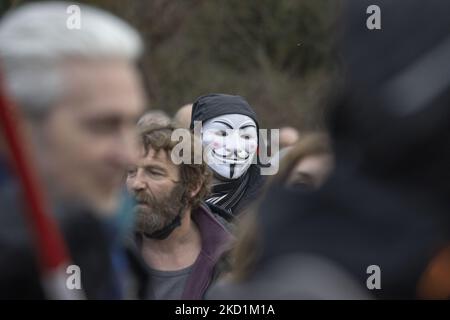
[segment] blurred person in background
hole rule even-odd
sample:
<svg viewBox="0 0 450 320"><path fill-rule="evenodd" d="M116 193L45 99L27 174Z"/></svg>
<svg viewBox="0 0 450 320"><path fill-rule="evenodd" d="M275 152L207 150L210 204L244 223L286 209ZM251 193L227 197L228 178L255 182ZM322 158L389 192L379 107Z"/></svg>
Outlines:
<svg viewBox="0 0 450 320"><path fill-rule="evenodd" d="M304 190L316 190L320 188L326 180L333 168L333 157L329 139L325 133L308 133L301 137L299 141L293 146L292 146L287 154L281 161L279 172L268 180L266 189L275 188L300 188ZM245 288L241 294L239 284L250 278L256 267L255 265L262 252L261 235L261 229L257 216L258 204L255 204L252 209L246 216L242 218L237 227L237 240L228 258L231 264L231 272L211 290L211 296L217 298L232 298L236 295L244 297L247 292ZM263 193L261 200L267 196ZM288 296L285 298L294 298Z"/></svg>
<svg viewBox="0 0 450 320"><path fill-rule="evenodd" d="M280 150L279 155L272 157L271 165L278 163L280 168L277 174L272 178L270 183L277 183L280 185L300 185L307 188L314 189L318 189L324 182L331 172L334 166L334 160L328 135L325 133L305 133L298 142L293 145Z"/></svg>
<svg viewBox="0 0 450 320"><path fill-rule="evenodd" d="M170 125L171 121L170 117L163 111L159 110L152 110L148 112L147 112L142 116L140 118L137 124L139 131L145 131L150 130L153 128L165 126Z"/></svg>
<svg viewBox="0 0 450 320"><path fill-rule="evenodd" d="M450 81L448 69L448 59L450 52L449 21L450 3L438 0L398 2L379 0L377 4L382 12L382 29L374 31L367 28L365 13L372 1L346 1L344 13L345 29L339 45L346 69L345 85L329 117L329 124L335 159L335 170L320 189L314 192L298 189L270 189L260 207L257 217L261 232L262 252L251 275L242 285L241 298L274 298L278 297L293 298L338 299L345 298L358 299L368 297L386 299L450 298L450 194L450 125Z"/></svg>
<svg viewBox="0 0 450 320"><path fill-rule="evenodd" d="M25 145L36 169L66 241L73 264L80 266L82 289L88 299L121 299L129 294L134 298L137 292L128 292L124 272L128 260L121 246L122 222L131 218L124 201L123 180L127 168L137 154L135 124L146 102L135 62L142 50L142 43L137 32L124 22L109 13L81 4L81 28L73 30L67 27L69 2L45 2L25 5L7 13L0 22L0 61L2 76L8 93L20 112L20 127L24 130ZM0 254L0 297L5 298L44 298L31 237L28 232L24 214L27 199L22 199L20 189L9 183L0 192L1 201L0 246L5 249Z"/></svg>
<svg viewBox="0 0 450 320"><path fill-rule="evenodd" d="M310 189L318 189L326 180L333 168L333 157L329 139L325 133L311 133L303 136L281 160L280 169L274 179L290 187L302 187Z"/></svg>
<svg viewBox="0 0 450 320"><path fill-rule="evenodd" d="M273 154L270 161L270 165L275 168L278 168L282 159L292 150L293 145L299 140L300 136L298 131L295 127L285 126L279 129L279 147L277 151Z"/></svg>
<svg viewBox="0 0 450 320"><path fill-rule="evenodd" d="M281 128L280 127L279 138L279 145L280 149L286 148L287 147L292 146L299 140L300 136L298 130L292 127L286 126Z"/></svg>
<svg viewBox="0 0 450 320"><path fill-rule="evenodd" d="M193 106L190 128L194 129L195 122L200 122L202 126L201 137L205 155L204 159L213 172L212 193L206 200L207 204L227 221L231 221L243 212L257 198L264 183L260 167L258 163L258 148L262 147L258 137L259 126L256 114L246 100L239 96L224 94L210 94L199 97Z"/></svg>
<svg viewBox="0 0 450 320"><path fill-rule="evenodd" d="M181 107L176 113L174 116L174 121L176 125L182 128L189 128L190 126L192 112L192 108L193 104L191 102L190 104L186 104Z"/></svg>
<svg viewBox="0 0 450 320"><path fill-rule="evenodd" d="M142 131L140 136L141 150L139 159L128 171L127 186L136 201L135 211L136 217L135 229L136 237L136 246L147 265L151 283L148 299L166 300L183 299L202 299L209 287L222 271L216 267L219 259L231 244L232 236L202 201L208 193L211 174L206 164L182 163L176 166L172 160L172 150L179 143L171 139L174 126L161 126ZM193 162L194 149L192 148L191 161ZM194 143L194 136L190 135L192 143Z"/></svg>

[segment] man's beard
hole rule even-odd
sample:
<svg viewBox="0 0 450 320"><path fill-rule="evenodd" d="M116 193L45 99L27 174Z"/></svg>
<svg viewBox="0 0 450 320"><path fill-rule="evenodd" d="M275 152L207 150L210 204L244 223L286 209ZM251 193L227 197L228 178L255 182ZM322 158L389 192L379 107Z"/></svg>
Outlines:
<svg viewBox="0 0 450 320"><path fill-rule="evenodd" d="M138 203L135 208L135 231L139 233L151 234L162 229L171 223L177 216L179 213L183 218L183 213L186 206L186 200L184 196L185 187L180 184L176 184L170 194L162 198L158 199L151 193L144 191L134 193L134 197L137 203Z"/></svg>

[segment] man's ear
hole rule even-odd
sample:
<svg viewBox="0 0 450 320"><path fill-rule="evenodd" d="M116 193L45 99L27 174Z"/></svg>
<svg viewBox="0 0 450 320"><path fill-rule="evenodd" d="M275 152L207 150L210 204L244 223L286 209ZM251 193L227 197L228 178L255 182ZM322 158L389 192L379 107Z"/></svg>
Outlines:
<svg viewBox="0 0 450 320"><path fill-rule="evenodd" d="M190 189L190 193L189 193L191 198L195 197L199 192L201 188L202 184L202 182L198 182L196 185L192 185Z"/></svg>

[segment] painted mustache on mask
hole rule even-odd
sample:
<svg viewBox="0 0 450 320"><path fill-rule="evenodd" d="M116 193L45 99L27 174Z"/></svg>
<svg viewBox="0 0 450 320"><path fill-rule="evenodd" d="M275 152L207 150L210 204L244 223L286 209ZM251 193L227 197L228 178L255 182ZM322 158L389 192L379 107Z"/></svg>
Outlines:
<svg viewBox="0 0 450 320"><path fill-rule="evenodd" d="M243 161L247 160L250 156L250 153L245 151L238 151L228 152L224 154L219 153L215 150L213 148L212 153L215 155L224 159L227 159L237 161Z"/></svg>

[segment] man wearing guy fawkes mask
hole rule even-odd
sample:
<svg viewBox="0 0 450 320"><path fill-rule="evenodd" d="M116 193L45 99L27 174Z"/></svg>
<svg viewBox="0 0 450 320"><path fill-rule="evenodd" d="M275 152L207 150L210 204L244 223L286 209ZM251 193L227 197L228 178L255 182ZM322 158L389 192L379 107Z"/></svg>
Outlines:
<svg viewBox="0 0 450 320"><path fill-rule="evenodd" d="M212 195L205 200L209 207L228 221L241 213L256 197L263 184L263 179L260 172L257 153L259 145L258 132L259 127L256 114L246 100L239 96L224 94L210 94L199 97L193 106L190 128L195 130L195 122L200 122L202 126L201 134L204 159L213 172Z"/></svg>

